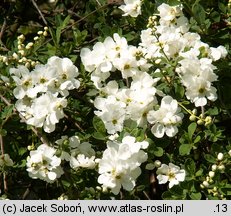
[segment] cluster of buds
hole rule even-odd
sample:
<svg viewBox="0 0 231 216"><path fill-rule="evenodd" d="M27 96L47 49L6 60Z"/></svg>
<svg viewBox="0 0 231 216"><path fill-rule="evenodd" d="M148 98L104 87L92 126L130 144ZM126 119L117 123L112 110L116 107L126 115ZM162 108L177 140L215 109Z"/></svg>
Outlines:
<svg viewBox="0 0 231 216"><path fill-rule="evenodd" d="M196 121L197 119L197 123L198 125L202 125L209 126L212 122L212 117L210 116L206 116L206 117L202 114L201 113L198 117L197 114L197 110L195 109L194 108L191 112L191 114L189 118L190 121Z"/></svg>
<svg viewBox="0 0 231 216"><path fill-rule="evenodd" d="M58 200L68 200L68 196L64 194L61 194L58 198Z"/></svg>
<svg viewBox="0 0 231 216"><path fill-rule="evenodd" d="M217 162L211 166L211 169L206 177L206 178L200 186L203 189L207 189L209 194L213 194L212 195L217 197L221 199L225 199L223 194L220 194L217 188L218 187L211 187L211 186L214 182L214 180L213 180L215 176L217 171L223 173L225 169L225 166L223 162L224 158L224 154L220 152L217 156Z"/></svg>
<svg viewBox="0 0 231 216"><path fill-rule="evenodd" d="M17 51L12 54L8 56L0 56L0 62L2 62L6 65L8 65L11 63L17 63L22 64L29 68L29 67L33 67L40 62L36 61L34 61L30 59L27 57L30 53L36 43L43 40L48 34L48 27L44 27L44 31L38 31L36 37L34 37L34 41L33 42L29 42L26 44L24 43L26 38L24 38L26 37L22 34L17 37Z"/></svg>
<svg viewBox="0 0 231 216"><path fill-rule="evenodd" d="M151 16L149 17L147 27L150 28L155 29L155 26L157 26L157 16L153 15L155 16Z"/></svg>

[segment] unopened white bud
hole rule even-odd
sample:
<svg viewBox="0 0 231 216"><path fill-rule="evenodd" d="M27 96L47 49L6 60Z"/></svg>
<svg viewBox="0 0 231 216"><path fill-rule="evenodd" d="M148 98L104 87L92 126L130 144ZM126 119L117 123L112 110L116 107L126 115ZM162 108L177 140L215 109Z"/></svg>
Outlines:
<svg viewBox="0 0 231 216"><path fill-rule="evenodd" d="M35 38L34 36L34 41L36 41L40 38L37 36Z"/></svg>
<svg viewBox="0 0 231 216"><path fill-rule="evenodd" d="M38 35L42 35L43 33L43 31L38 31L37 33Z"/></svg>
<svg viewBox="0 0 231 216"><path fill-rule="evenodd" d="M205 187L209 187L209 185L208 181L203 181L203 183L202 183Z"/></svg>
<svg viewBox="0 0 231 216"><path fill-rule="evenodd" d="M202 119L199 119L197 122L198 125L203 125L203 123L204 123Z"/></svg>
<svg viewBox="0 0 231 216"><path fill-rule="evenodd" d="M190 121L195 121L196 120L196 116L195 115L191 115L189 118Z"/></svg>
<svg viewBox="0 0 231 216"><path fill-rule="evenodd" d="M43 30L48 31L48 27L47 26L43 28L45 29Z"/></svg>
<svg viewBox="0 0 231 216"><path fill-rule="evenodd" d="M217 166L218 165L214 164L212 166L212 171L216 171L217 170Z"/></svg>
<svg viewBox="0 0 231 216"><path fill-rule="evenodd" d="M218 161L219 160L223 160L224 155L222 154L224 153L219 153L217 156Z"/></svg>
<svg viewBox="0 0 231 216"><path fill-rule="evenodd" d="M31 65L33 68L36 64L36 62L34 61L33 62L32 60Z"/></svg>
<svg viewBox="0 0 231 216"><path fill-rule="evenodd" d="M214 171L210 171L209 173L209 177L212 178L215 176L215 172Z"/></svg>
<svg viewBox="0 0 231 216"><path fill-rule="evenodd" d="M29 42L26 46L25 48L28 49L30 49L34 44L31 42Z"/></svg>
<svg viewBox="0 0 231 216"><path fill-rule="evenodd" d="M28 62L26 62L25 65L25 67L29 68L30 67L30 63Z"/></svg>
<svg viewBox="0 0 231 216"><path fill-rule="evenodd" d="M25 55L25 51L23 50L19 50L18 53L20 53L23 57Z"/></svg>
<svg viewBox="0 0 231 216"><path fill-rule="evenodd" d="M43 37L44 35L46 37L48 34L47 30L46 32L45 30L43 33Z"/></svg>
<svg viewBox="0 0 231 216"><path fill-rule="evenodd" d="M17 39L22 41L25 40L25 36L23 34L19 36L18 35Z"/></svg>
<svg viewBox="0 0 231 216"><path fill-rule="evenodd" d="M158 160L157 159L154 163L155 167L158 168L161 166L161 162Z"/></svg>
<svg viewBox="0 0 231 216"><path fill-rule="evenodd" d="M222 164L218 166L218 169L221 171L225 170L225 166Z"/></svg>
<svg viewBox="0 0 231 216"><path fill-rule="evenodd" d="M200 188L203 189L206 187L202 184L200 184Z"/></svg>
<svg viewBox="0 0 231 216"><path fill-rule="evenodd" d="M156 59L155 62L155 64L160 64L161 60L162 59Z"/></svg>
<svg viewBox="0 0 231 216"><path fill-rule="evenodd" d="M13 53L12 57L17 60L18 58L19 60L19 56L15 53Z"/></svg>
<svg viewBox="0 0 231 216"><path fill-rule="evenodd" d="M194 115L197 115L197 109L193 109L192 112Z"/></svg>
<svg viewBox="0 0 231 216"><path fill-rule="evenodd" d="M8 62L8 58L5 56L3 56L2 60L5 64L6 63Z"/></svg>
<svg viewBox="0 0 231 216"><path fill-rule="evenodd" d="M228 153L229 155L231 158L231 151L230 149Z"/></svg>

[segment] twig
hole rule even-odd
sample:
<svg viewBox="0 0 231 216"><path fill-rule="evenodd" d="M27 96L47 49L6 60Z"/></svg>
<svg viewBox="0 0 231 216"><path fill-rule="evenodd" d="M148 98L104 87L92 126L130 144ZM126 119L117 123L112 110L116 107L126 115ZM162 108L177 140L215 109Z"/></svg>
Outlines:
<svg viewBox="0 0 231 216"><path fill-rule="evenodd" d="M143 193L148 200L152 200L151 199L145 190L144 192L143 190Z"/></svg>
<svg viewBox="0 0 231 216"><path fill-rule="evenodd" d="M84 131L79 124L72 119L72 118L65 114L64 113L64 117L68 120L71 121L82 133Z"/></svg>
<svg viewBox="0 0 231 216"><path fill-rule="evenodd" d="M36 0L31 0L34 6L40 15L45 25L47 26L47 22L42 13L35 1Z"/></svg>
<svg viewBox="0 0 231 216"><path fill-rule="evenodd" d="M99 6L103 6L101 4L98 0L95 1L97 2Z"/></svg>
<svg viewBox="0 0 231 216"><path fill-rule="evenodd" d="M6 26L6 18L4 18L4 20L3 24L1 28L0 35L0 40L2 44L2 40L1 40Z"/></svg>
<svg viewBox="0 0 231 216"><path fill-rule="evenodd" d="M8 190L7 181L7 176L5 170L3 173L3 181L4 191L6 194ZM4 158L4 145L2 135L0 135L0 143L1 153L1 157Z"/></svg>
<svg viewBox="0 0 231 216"><path fill-rule="evenodd" d="M205 111L204 106L201 106L201 111L202 117L203 119L205 115Z"/></svg>
<svg viewBox="0 0 231 216"><path fill-rule="evenodd" d="M24 201L29 194L30 192L31 182L27 187L25 192L23 194L22 198Z"/></svg>
<svg viewBox="0 0 231 216"><path fill-rule="evenodd" d="M36 128L32 126L31 129L34 133L41 141L43 143L49 145L49 141L44 137L42 135ZM0 94L0 97L3 102L8 106L11 106L12 105L4 96ZM21 115L19 115L21 119L25 122L26 122L26 119ZM18 113L18 112L14 107L13 111L16 113Z"/></svg>
<svg viewBox="0 0 231 216"><path fill-rule="evenodd" d="M0 145L1 151L1 155L4 156L4 148L2 135L0 135Z"/></svg>

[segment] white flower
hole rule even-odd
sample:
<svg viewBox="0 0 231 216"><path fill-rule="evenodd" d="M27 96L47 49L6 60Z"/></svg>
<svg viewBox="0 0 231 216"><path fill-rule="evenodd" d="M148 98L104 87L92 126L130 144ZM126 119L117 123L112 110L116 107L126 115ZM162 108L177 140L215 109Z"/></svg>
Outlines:
<svg viewBox="0 0 231 216"><path fill-rule="evenodd" d="M75 78L79 75L78 68L74 65L73 64L71 60L67 58L60 58L56 56L52 56L54 57L49 58L47 64L49 66L55 69L57 78L56 79L54 82L54 86L53 87L56 91L56 93L59 89L59 91L63 96L67 96L69 94L68 91L69 90L75 89L79 88L80 84L79 80L78 80Z"/></svg>
<svg viewBox="0 0 231 216"><path fill-rule="evenodd" d="M158 174L157 178L159 182L159 184L164 184L168 182L169 180L169 188L174 187L172 186L177 185L180 183L178 182L183 182L185 178L186 173L184 172L186 171L177 166L171 163L168 164L170 165L162 164L160 168L158 168L156 173Z"/></svg>
<svg viewBox="0 0 231 216"><path fill-rule="evenodd" d="M73 136L68 138L67 136L62 136L60 140L59 138L55 143L59 145L57 147L61 155L60 158L64 160L69 161L70 163L71 168L76 169L80 167L85 168L92 169L96 166L95 159L95 151L91 148L91 144L87 142L80 143L80 140L78 136Z"/></svg>
<svg viewBox="0 0 231 216"><path fill-rule="evenodd" d="M107 148L104 152L101 160L99 160L99 171L100 176L98 177L98 181L102 186L103 188L107 188L111 189L112 193L118 194L122 186L125 190L130 191L134 188L136 179L141 173L140 165L147 160L147 155L142 149L148 148L148 144L146 141L140 142L135 142L135 138L131 136L127 136L123 138L122 143L119 143L115 141L107 141Z"/></svg>
<svg viewBox="0 0 231 216"><path fill-rule="evenodd" d="M107 99L98 97L94 102L95 107L101 111L95 111L95 113L98 117L102 118L101 119L104 123L108 133L111 134L122 131L125 118L125 109L124 109L126 105L123 102L117 101L115 97L113 96L109 96Z"/></svg>
<svg viewBox="0 0 231 216"><path fill-rule="evenodd" d="M27 119L27 123L36 127L43 127L45 132L50 133L54 131L55 129L55 124L59 122L60 119L64 117L63 108L67 106L67 100L64 98L58 98L54 95L49 92L46 92L48 93L42 95L34 100L31 106L31 118Z"/></svg>
<svg viewBox="0 0 231 216"><path fill-rule="evenodd" d="M169 25L174 19L182 14L181 7L182 6L170 6L167 4L164 3L160 5L157 9L159 11L161 19L160 22L163 25Z"/></svg>
<svg viewBox="0 0 231 216"><path fill-rule="evenodd" d="M75 157L71 156L70 161L70 166L74 169L81 167L83 168L94 169L96 164L95 161L95 156L90 157L90 158L83 154L78 154L77 157Z"/></svg>
<svg viewBox="0 0 231 216"><path fill-rule="evenodd" d="M189 99L194 103L196 107L203 106L205 106L207 103L207 99L214 101L217 99L216 88L212 86L212 84L211 83L207 81L206 76L205 77L195 78L191 79L190 82L191 82L189 86L187 87L185 95ZM188 81L189 83L189 80Z"/></svg>
<svg viewBox="0 0 231 216"><path fill-rule="evenodd" d="M210 55L214 61L216 61L220 59L221 58L225 58L228 53L225 47L223 46L219 46L216 48L211 47L210 50Z"/></svg>
<svg viewBox="0 0 231 216"><path fill-rule="evenodd" d="M178 131L177 124L181 123L183 117L183 113L180 113L180 109L176 100L175 100L170 96L166 96L162 99L160 108L156 111L152 110L148 112L147 117L148 122L155 125L151 128L152 133L158 138L164 137L165 132L167 136L171 137L175 136Z"/></svg>
<svg viewBox="0 0 231 216"><path fill-rule="evenodd" d="M18 99L21 99L26 96L32 98L36 97L37 93L38 92L33 91L34 84L31 73L29 71L25 66L18 66L18 68L12 68L10 69L10 73L17 86L16 87L13 91L14 96Z"/></svg>
<svg viewBox="0 0 231 216"><path fill-rule="evenodd" d="M123 17L124 16L129 16L127 15L134 17L136 17L141 14L141 7L142 1L140 0L124 0L125 5L121 5L119 8L124 11Z"/></svg>
<svg viewBox="0 0 231 216"><path fill-rule="evenodd" d="M4 154L0 156L0 167L3 166L13 166L13 162L9 155L8 154Z"/></svg>
<svg viewBox="0 0 231 216"><path fill-rule="evenodd" d="M36 150L30 152L30 156L27 159L27 171L29 172L29 176L34 179L38 179L37 178L41 179L50 183L52 183L63 174L63 171L60 165L62 160L55 155L56 151L54 148L50 147L45 144L41 144Z"/></svg>

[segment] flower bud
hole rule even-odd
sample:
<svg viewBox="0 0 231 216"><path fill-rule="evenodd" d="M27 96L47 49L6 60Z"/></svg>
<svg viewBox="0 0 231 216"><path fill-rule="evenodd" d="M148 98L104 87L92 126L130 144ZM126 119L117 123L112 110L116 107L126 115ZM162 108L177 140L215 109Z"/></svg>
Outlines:
<svg viewBox="0 0 231 216"><path fill-rule="evenodd" d="M208 181L203 181L203 183L202 183L204 187L209 187L209 185Z"/></svg>
<svg viewBox="0 0 231 216"><path fill-rule="evenodd" d="M217 166L218 165L214 164L212 166L212 171L216 171L217 170Z"/></svg>
<svg viewBox="0 0 231 216"><path fill-rule="evenodd" d="M159 168L161 166L161 162L158 160L157 159L154 163L156 168Z"/></svg>
<svg viewBox="0 0 231 216"><path fill-rule="evenodd" d="M224 155L222 154L224 153L220 153L217 155L217 159L221 161L222 160L223 160Z"/></svg>
<svg viewBox="0 0 231 216"><path fill-rule="evenodd" d="M219 165L218 168L221 172L222 171L225 170L225 166L222 164L223 165Z"/></svg>
<svg viewBox="0 0 231 216"><path fill-rule="evenodd" d="M197 109L193 109L192 112L194 115L197 115Z"/></svg>
<svg viewBox="0 0 231 216"><path fill-rule="evenodd" d="M34 36L34 41L36 41L40 38L37 36L35 38Z"/></svg>
<svg viewBox="0 0 231 216"><path fill-rule="evenodd" d="M196 116L195 115L191 115L189 118L190 121L195 121L196 120Z"/></svg>
<svg viewBox="0 0 231 216"><path fill-rule="evenodd" d="M209 173L209 177L212 178L215 176L215 172L214 171L210 171Z"/></svg>
<svg viewBox="0 0 231 216"><path fill-rule="evenodd" d="M38 31L37 33L38 35L42 35L43 33L43 31Z"/></svg>
<svg viewBox="0 0 231 216"><path fill-rule="evenodd" d="M229 155L231 158L231 151L230 149L228 153Z"/></svg>
<svg viewBox="0 0 231 216"><path fill-rule="evenodd" d="M43 37L44 35L45 37L48 35L47 31L44 31L43 33Z"/></svg>
<svg viewBox="0 0 231 216"><path fill-rule="evenodd" d="M25 67L29 68L30 67L30 63L28 62L26 62L25 65Z"/></svg>
<svg viewBox="0 0 231 216"><path fill-rule="evenodd" d="M155 62L155 64L160 64L161 60L162 59L156 59Z"/></svg>
<svg viewBox="0 0 231 216"><path fill-rule="evenodd" d="M12 54L14 55L12 55L15 60L16 60L20 57L15 53Z"/></svg>
<svg viewBox="0 0 231 216"><path fill-rule="evenodd" d="M200 184L200 188L203 189L205 188L203 184Z"/></svg>
<svg viewBox="0 0 231 216"><path fill-rule="evenodd" d="M197 122L198 125L203 125L204 123L205 122L201 119L200 118Z"/></svg>

